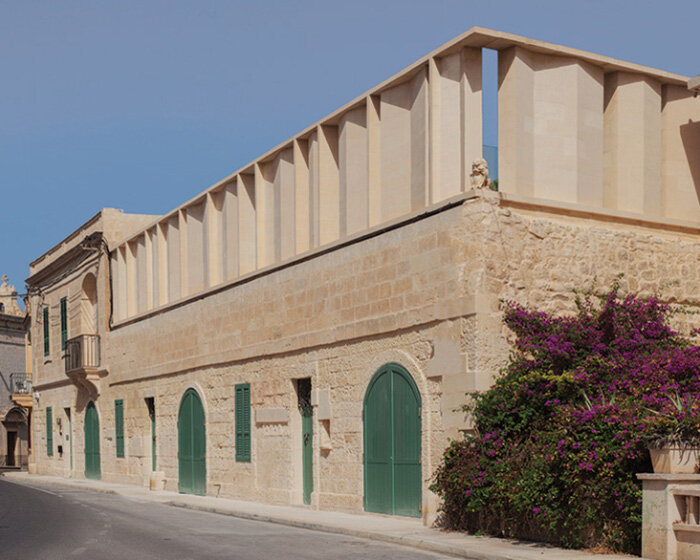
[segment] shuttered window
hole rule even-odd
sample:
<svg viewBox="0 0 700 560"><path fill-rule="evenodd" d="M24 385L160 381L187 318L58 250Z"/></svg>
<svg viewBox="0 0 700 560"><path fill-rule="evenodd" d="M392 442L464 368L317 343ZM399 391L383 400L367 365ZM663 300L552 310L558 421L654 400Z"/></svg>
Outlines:
<svg viewBox="0 0 700 560"><path fill-rule="evenodd" d="M241 462L251 462L251 432L250 427L251 423L250 416L250 385L246 383L244 384L237 384L235 387L235 445L236 461Z"/></svg>
<svg viewBox="0 0 700 560"><path fill-rule="evenodd" d="M50 352L50 347L49 334L50 330L49 323L49 308L44 306L43 313L43 324L44 346L44 356L48 356Z"/></svg>
<svg viewBox="0 0 700 560"><path fill-rule="evenodd" d="M60 301L60 314L61 336L61 350L65 352L66 345L68 328L67 307L67 298L63 297Z"/></svg>
<svg viewBox="0 0 700 560"><path fill-rule="evenodd" d="M124 457L124 415L123 400L118 398L115 402L115 420L116 442L116 453L117 457Z"/></svg>
<svg viewBox="0 0 700 560"><path fill-rule="evenodd" d="M52 456L53 454L53 428L52 411L52 407L47 407L46 412L46 433L47 451L47 455Z"/></svg>

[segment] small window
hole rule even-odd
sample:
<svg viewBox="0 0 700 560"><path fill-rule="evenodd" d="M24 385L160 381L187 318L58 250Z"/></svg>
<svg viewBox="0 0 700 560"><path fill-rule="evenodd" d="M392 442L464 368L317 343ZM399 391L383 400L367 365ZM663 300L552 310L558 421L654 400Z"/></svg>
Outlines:
<svg viewBox="0 0 700 560"><path fill-rule="evenodd" d="M61 350L65 352L67 337L68 329L67 306L67 298L63 297L60 301L60 314L61 336Z"/></svg>
<svg viewBox="0 0 700 560"><path fill-rule="evenodd" d="M237 384L235 387L235 451L236 461L241 462L251 462L251 456L250 403L250 385L247 383L243 384Z"/></svg>
<svg viewBox="0 0 700 560"><path fill-rule="evenodd" d="M124 413L123 400L118 398L115 402L115 420L116 442L116 456L123 458L124 456Z"/></svg>
<svg viewBox="0 0 700 560"><path fill-rule="evenodd" d="M44 356L49 356L50 350L50 346L49 335L50 331L49 320L49 310L48 306L43 308L43 324L44 346Z"/></svg>
<svg viewBox="0 0 700 560"><path fill-rule="evenodd" d="M47 453L48 457L53 455L53 432L52 407L46 407L46 433Z"/></svg>

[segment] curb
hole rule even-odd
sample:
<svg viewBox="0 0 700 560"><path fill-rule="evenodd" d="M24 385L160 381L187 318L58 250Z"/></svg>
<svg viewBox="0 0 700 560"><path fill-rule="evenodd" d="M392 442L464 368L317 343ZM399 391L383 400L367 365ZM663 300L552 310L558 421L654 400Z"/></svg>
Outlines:
<svg viewBox="0 0 700 560"><path fill-rule="evenodd" d="M112 489L87 486L77 483L70 482L69 480L61 481L53 481L48 482L42 481L34 481L28 477L9 477L4 473L0 473L0 478L4 478L7 482L25 485L30 487L39 486L47 484L64 488L79 489L105 494L115 495L119 495L118 491Z"/></svg>
<svg viewBox="0 0 700 560"><path fill-rule="evenodd" d="M473 550L467 550L461 547L451 545L429 542L414 538L360 530L303 521L282 518L261 514L249 513L210 506L203 506L176 501L162 502L169 506L230 516L243 519L270 523L334 534L338 534L371 540L385 542L422 550L449 555L470 560L524 560L524 557L517 555L481 553Z"/></svg>

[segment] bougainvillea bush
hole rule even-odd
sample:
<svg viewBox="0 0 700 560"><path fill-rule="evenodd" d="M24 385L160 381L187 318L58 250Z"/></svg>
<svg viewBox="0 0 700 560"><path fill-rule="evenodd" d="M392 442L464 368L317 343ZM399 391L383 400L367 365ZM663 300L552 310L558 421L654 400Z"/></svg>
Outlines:
<svg viewBox="0 0 700 560"><path fill-rule="evenodd" d="M641 486L634 475L651 470L647 445L678 425L697 425L700 388L700 347L673 331L668 322L674 310L657 299L620 295L618 284L602 295L577 295L577 315L555 316L506 302L504 320L517 339L508 363L491 390L471 395L471 404L464 408L472 414L475 424L474 434L449 444L432 488L443 500L441 523L451 529L548 542L571 548L602 548L614 551L639 552L641 537Z"/></svg>

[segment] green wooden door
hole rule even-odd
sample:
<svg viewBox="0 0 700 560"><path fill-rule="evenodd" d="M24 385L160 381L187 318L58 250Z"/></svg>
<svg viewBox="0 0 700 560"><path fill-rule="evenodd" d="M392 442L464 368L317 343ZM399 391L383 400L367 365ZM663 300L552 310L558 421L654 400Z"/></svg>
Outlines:
<svg viewBox="0 0 700 560"><path fill-rule="evenodd" d="M206 466L205 451L206 445L204 412L200 397L194 389L188 389L181 402L178 419L178 449L179 471L179 492L186 493L204 495L206 491Z"/></svg>
<svg viewBox="0 0 700 560"><path fill-rule="evenodd" d="M313 452L313 422L312 407L302 409L302 437L303 447L302 451L303 471L303 500L305 504L310 504L311 500L311 494L313 490L313 468L312 464Z"/></svg>
<svg viewBox="0 0 700 560"><path fill-rule="evenodd" d="M365 397L363 413L364 427L364 455L365 511L419 517L421 512L421 398L414 381L405 369L396 364L386 364L375 374L368 387Z"/></svg>
<svg viewBox="0 0 700 560"><path fill-rule="evenodd" d="M92 479L100 479L101 475L100 454L100 437L99 420L96 408L92 401L87 406L85 415L84 432L85 466L85 477Z"/></svg>
<svg viewBox="0 0 700 560"><path fill-rule="evenodd" d="M72 477L73 465L73 447L72 440L73 442L72 423L71 412L69 408L65 409L68 421L67 438L69 442L70 466L71 475Z"/></svg>
<svg viewBox="0 0 700 560"><path fill-rule="evenodd" d="M146 403L149 415L151 426L151 457L152 471L156 471L156 428L155 405L155 401L153 397L148 397L150 398L146 398Z"/></svg>
<svg viewBox="0 0 700 560"><path fill-rule="evenodd" d="M156 426L155 411L150 415L151 423L151 441L152 471L156 471L156 463L157 465L156 456Z"/></svg>

